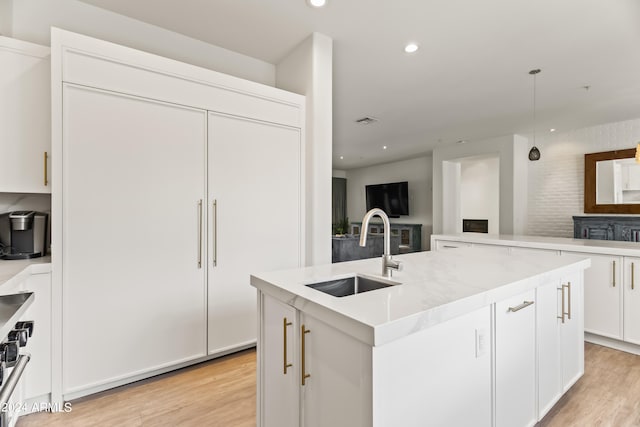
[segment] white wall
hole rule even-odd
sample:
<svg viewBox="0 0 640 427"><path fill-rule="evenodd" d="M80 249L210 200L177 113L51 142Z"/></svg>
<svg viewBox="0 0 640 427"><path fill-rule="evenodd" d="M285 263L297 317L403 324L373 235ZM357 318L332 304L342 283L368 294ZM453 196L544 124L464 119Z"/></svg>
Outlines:
<svg viewBox="0 0 640 427"><path fill-rule="evenodd" d="M338 170L334 169L333 171L332 169L332 177L341 178L346 178L347 176L347 172L343 170Z"/></svg>
<svg viewBox="0 0 640 427"><path fill-rule="evenodd" d="M529 218L526 233L534 235L566 237L573 237L573 226L572 215L584 215L584 154L589 153L634 148L640 140L640 119L611 123L559 133L554 133L538 138L536 144L541 152L540 161L528 162L528 194Z"/></svg>
<svg viewBox="0 0 640 427"><path fill-rule="evenodd" d="M306 249L306 265L331 264L331 251L332 217L331 213L332 201L332 80L333 66L332 62L333 40L326 36L318 33L313 33L286 56L276 67L277 73L276 87L306 95L306 118L305 155L306 181L305 185L306 201L305 211L306 223L305 243Z"/></svg>
<svg viewBox="0 0 640 427"><path fill-rule="evenodd" d="M500 166L498 157L491 157L487 158L474 158L461 161L460 176L460 213L461 219L488 219L488 233L493 234L499 233L499 168ZM458 221L460 226L462 221Z"/></svg>
<svg viewBox="0 0 640 427"><path fill-rule="evenodd" d="M0 31L6 36L50 46L50 27L53 26L105 40L239 77L273 86L275 82L275 65L216 46L90 5L74 0L0 0ZM10 12L11 22L7 23L6 12Z"/></svg>
<svg viewBox="0 0 640 427"><path fill-rule="evenodd" d="M360 222L366 212L365 185L393 182L408 181L409 195L409 211L410 215L392 219L391 223L399 223L422 224L422 238L423 250L428 249L430 241L432 218L431 192L432 186L432 156L424 156L408 160L389 163L363 168L346 170L347 186L347 213L351 222Z"/></svg>
<svg viewBox="0 0 640 427"><path fill-rule="evenodd" d="M460 198L460 194L453 191L450 183L445 182L445 174L448 180L453 176L447 163L454 163L470 157L490 156L499 157L499 185L500 191L499 232L503 234L521 234L525 228L527 212L527 191L526 162L528 162L526 155L527 139L518 135L509 135L480 141L474 141L463 144L455 143L436 147L433 152L433 229L435 234L446 233L454 233L459 230L457 221L449 222L450 217L459 218L458 204L450 199Z"/></svg>

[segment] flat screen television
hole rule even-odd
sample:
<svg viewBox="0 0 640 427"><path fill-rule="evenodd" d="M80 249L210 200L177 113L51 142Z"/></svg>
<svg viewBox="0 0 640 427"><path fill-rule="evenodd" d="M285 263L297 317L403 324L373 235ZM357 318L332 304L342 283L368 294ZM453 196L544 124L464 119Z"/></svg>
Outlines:
<svg viewBox="0 0 640 427"><path fill-rule="evenodd" d="M409 215L408 190L408 182L404 182L388 183L384 184L370 185L366 185L366 201L367 211L374 208L381 208L388 216L397 218L401 215Z"/></svg>

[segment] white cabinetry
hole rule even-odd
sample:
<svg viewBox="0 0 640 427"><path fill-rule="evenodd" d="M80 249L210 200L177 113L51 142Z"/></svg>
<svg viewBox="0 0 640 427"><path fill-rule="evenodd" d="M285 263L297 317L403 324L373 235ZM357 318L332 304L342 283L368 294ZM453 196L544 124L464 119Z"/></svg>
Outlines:
<svg viewBox="0 0 640 427"><path fill-rule="evenodd" d="M50 193L48 170L48 154L51 150L50 49L47 47L0 36L0 111L0 192L41 193Z"/></svg>
<svg viewBox="0 0 640 427"><path fill-rule="evenodd" d="M640 258L630 257L625 257L624 262L624 288L623 292L624 300L624 341L635 344L640 345Z"/></svg>
<svg viewBox="0 0 640 427"><path fill-rule="evenodd" d="M259 427L319 427L328 426L343 427L371 426L371 347L366 345L319 320L263 294L262 303L260 357Z"/></svg>
<svg viewBox="0 0 640 427"><path fill-rule="evenodd" d="M495 371L496 412L495 425L499 427L523 426L533 426L537 421L536 404L536 356L535 291L531 290L525 293L499 302L495 304Z"/></svg>
<svg viewBox="0 0 640 427"><path fill-rule="evenodd" d="M584 364L582 292L583 288L581 274L567 277L561 281L538 288L536 296L537 308L538 368L538 398L539 418L543 417L566 391L584 374Z"/></svg>
<svg viewBox="0 0 640 427"><path fill-rule="evenodd" d="M52 230L60 257L54 258L54 285L63 299L59 310L62 326L62 392L64 399L72 399L256 344L256 296L249 283L250 272L299 267L303 262L303 151L304 97L87 37L55 29L52 33L52 70L54 85L54 172L57 182L52 210Z"/></svg>
<svg viewBox="0 0 640 427"><path fill-rule="evenodd" d="M300 129L237 117L210 113L208 122L209 194L210 223L208 307L208 352L212 354L242 345L253 344L256 339L256 310L255 291L249 284L249 274L253 272L285 269L301 265L300 236L301 201L300 196L300 170L301 142Z"/></svg>
<svg viewBox="0 0 640 427"><path fill-rule="evenodd" d="M206 352L206 319L203 227L205 189L206 111L95 89L65 84L63 116L64 141L63 204L64 226L63 267L64 282L63 301L63 392L70 393L204 356Z"/></svg>
<svg viewBox="0 0 640 427"><path fill-rule="evenodd" d="M33 403L49 403L51 396L51 337L52 333L51 326L51 273L30 275L24 286L25 291L35 293L35 300L24 315L24 319L34 321L34 331L33 338L29 340L26 350L30 353L32 357L25 371L24 390L24 397L33 407Z"/></svg>
<svg viewBox="0 0 640 427"><path fill-rule="evenodd" d="M622 268L623 257L562 251L563 254L589 256L591 260L591 267L587 270L584 280L584 309L585 313L584 324L584 331L611 338L622 339L622 301L623 291Z"/></svg>

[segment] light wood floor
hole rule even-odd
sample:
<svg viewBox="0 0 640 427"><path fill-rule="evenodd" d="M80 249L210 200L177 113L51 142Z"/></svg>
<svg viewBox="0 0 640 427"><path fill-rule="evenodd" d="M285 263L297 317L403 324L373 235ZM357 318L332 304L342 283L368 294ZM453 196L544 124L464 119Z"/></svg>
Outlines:
<svg viewBox="0 0 640 427"><path fill-rule="evenodd" d="M20 419L16 427L50 427L128 426L234 427L255 426L255 350L248 350L207 363L126 386L72 402L73 412L53 414L47 413L33 414ZM623 427L640 426L640 357L591 344L585 344L585 375L558 403L538 427Z"/></svg>

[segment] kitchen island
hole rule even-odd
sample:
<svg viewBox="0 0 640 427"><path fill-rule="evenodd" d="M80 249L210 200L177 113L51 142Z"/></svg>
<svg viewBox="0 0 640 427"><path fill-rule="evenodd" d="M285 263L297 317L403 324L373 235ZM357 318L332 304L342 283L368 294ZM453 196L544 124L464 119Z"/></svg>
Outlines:
<svg viewBox="0 0 640 427"><path fill-rule="evenodd" d="M259 291L258 380L258 427L314 426L533 426L583 373L582 271L589 266L589 260L582 257L558 257L544 254L511 256L470 248L453 251L412 253L396 257L405 268L389 280L379 277L380 259L372 259L252 275L251 282ZM334 296L306 285L348 278L356 275L365 276L392 286L342 297Z"/></svg>

